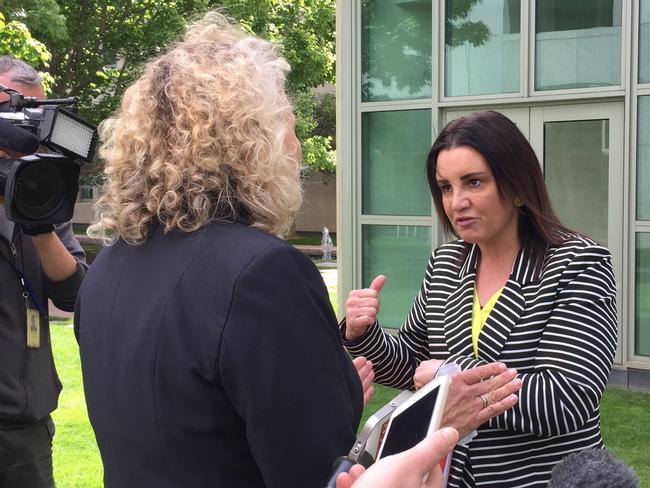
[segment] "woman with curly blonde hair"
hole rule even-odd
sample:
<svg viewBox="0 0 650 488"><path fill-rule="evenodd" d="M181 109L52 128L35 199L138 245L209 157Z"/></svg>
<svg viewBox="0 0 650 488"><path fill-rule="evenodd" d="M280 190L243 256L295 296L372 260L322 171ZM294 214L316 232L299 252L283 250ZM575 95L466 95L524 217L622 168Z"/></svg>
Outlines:
<svg viewBox="0 0 650 488"><path fill-rule="evenodd" d="M101 127L107 182L106 193L98 203L98 219L90 231L115 240L98 255L80 290L75 317L89 414L103 459L105 487L313 487L324 485L334 458L350 450L362 408L362 386L352 362L344 351L325 286L316 268L306 257L275 235L287 231L301 202L299 173L300 147L295 135L292 109L283 88L289 66L269 43L247 34L218 13L212 13L190 27L181 41L147 65L142 76L126 91L120 110Z"/></svg>

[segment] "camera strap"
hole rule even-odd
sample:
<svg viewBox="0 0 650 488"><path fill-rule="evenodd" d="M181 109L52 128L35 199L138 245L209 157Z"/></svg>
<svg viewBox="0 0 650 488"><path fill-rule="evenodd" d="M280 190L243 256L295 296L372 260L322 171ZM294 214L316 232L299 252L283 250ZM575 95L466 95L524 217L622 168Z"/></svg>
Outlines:
<svg viewBox="0 0 650 488"><path fill-rule="evenodd" d="M30 300L39 312L39 314L44 320L48 318L48 315L43 306L40 302L33 288L21 270L17 268L15 264L10 261L4 254L0 253L0 255L14 271L19 279L23 290L22 295L26 302L26 308L29 308L29 304L28 300ZM10 247L15 257L16 254L13 243L10 243Z"/></svg>

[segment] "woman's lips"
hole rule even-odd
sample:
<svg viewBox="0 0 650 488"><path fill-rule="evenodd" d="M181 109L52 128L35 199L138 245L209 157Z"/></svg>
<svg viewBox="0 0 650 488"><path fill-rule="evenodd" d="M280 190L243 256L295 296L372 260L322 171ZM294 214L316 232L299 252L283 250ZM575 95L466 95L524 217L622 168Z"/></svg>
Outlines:
<svg viewBox="0 0 650 488"><path fill-rule="evenodd" d="M456 226L460 228L465 228L469 227L475 223L478 219L477 218L469 217L460 217L455 220Z"/></svg>

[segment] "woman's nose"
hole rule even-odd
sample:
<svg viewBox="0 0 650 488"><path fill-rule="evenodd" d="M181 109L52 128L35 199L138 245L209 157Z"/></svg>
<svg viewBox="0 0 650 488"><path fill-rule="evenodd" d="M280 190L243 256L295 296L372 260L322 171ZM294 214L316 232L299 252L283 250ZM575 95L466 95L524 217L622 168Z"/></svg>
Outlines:
<svg viewBox="0 0 650 488"><path fill-rule="evenodd" d="M469 206L469 200L466 194L462 190L458 190L453 192L452 199L452 209L455 211L463 210Z"/></svg>

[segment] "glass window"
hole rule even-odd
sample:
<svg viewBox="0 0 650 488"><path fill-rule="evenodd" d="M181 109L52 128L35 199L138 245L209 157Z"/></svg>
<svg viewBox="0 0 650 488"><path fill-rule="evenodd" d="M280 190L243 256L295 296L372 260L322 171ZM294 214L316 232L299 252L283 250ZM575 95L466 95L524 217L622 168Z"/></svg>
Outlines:
<svg viewBox="0 0 650 488"><path fill-rule="evenodd" d="M639 220L650 220L650 192L648 191L650 187L650 96L643 96L638 98L638 116L637 149L636 200L636 218Z"/></svg>
<svg viewBox="0 0 650 488"><path fill-rule="evenodd" d="M520 58L520 0L488 0L484 1L446 0L445 21L445 96L455 96L519 92Z"/></svg>
<svg viewBox="0 0 650 488"><path fill-rule="evenodd" d="M397 226L387 225L364 225L362 230L363 250L363 270L362 274L363 286L367 287L377 275L383 274L388 278L381 294L381 304L379 316L382 327L397 328L402 325L419 290L425 274L426 265L431 252L431 227L401 225Z"/></svg>
<svg viewBox="0 0 650 488"><path fill-rule="evenodd" d="M549 90L620 85L622 0L538 0L536 4L535 61L535 90Z"/></svg>
<svg viewBox="0 0 650 488"><path fill-rule="evenodd" d="M362 117L362 214L425 216L431 215L431 199L426 177L426 156L431 143L431 110L412 110L408 111L380 112L364 113Z"/></svg>
<svg viewBox="0 0 650 488"><path fill-rule="evenodd" d="M650 0L640 0L640 14L639 37L639 83L650 83Z"/></svg>
<svg viewBox="0 0 650 488"><path fill-rule="evenodd" d="M432 40L432 19L431 0L362 0L362 101L400 100L407 99L430 98L432 94L432 58L431 54Z"/></svg>
<svg viewBox="0 0 650 488"><path fill-rule="evenodd" d="M650 233L639 233L636 239L636 256L635 309L635 355L650 356Z"/></svg>
<svg viewBox="0 0 650 488"><path fill-rule="evenodd" d="M562 223L569 227L587 235L603 245L607 245L608 229L609 147L609 121L605 119L561 122L547 122L544 126L544 168L545 178L553 206Z"/></svg>

